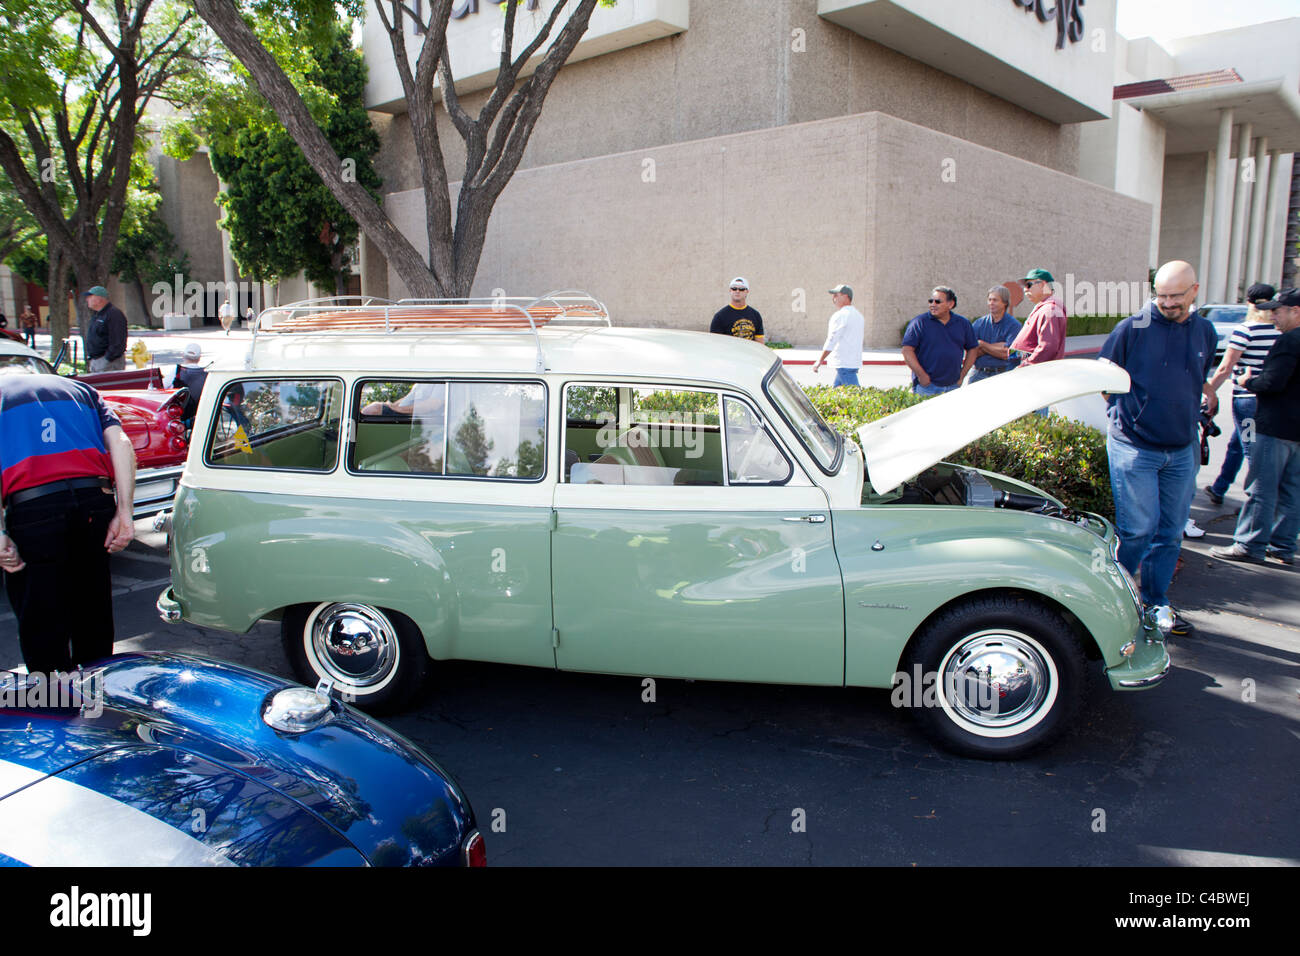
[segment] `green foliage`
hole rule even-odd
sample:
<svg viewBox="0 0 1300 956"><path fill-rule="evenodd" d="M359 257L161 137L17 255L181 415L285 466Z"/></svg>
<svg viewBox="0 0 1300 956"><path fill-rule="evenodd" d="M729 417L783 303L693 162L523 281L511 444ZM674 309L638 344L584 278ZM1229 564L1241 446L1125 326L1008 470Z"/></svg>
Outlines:
<svg viewBox="0 0 1300 956"><path fill-rule="evenodd" d="M1067 335L1076 336L1098 334L1109 334L1121 320L1127 317L1126 315L1077 315L1068 317L1067 322Z"/></svg>
<svg viewBox="0 0 1300 956"><path fill-rule="evenodd" d="M1053 414L1046 418L1031 413L984 436L949 457L952 462L1003 474L1042 489L1075 510L1092 511L1113 518L1113 501L1110 487L1105 436L1094 428ZM805 390L829 425L856 441L856 428L924 400L902 387L885 390L867 387L845 387L815 386Z"/></svg>
<svg viewBox="0 0 1300 956"><path fill-rule="evenodd" d="M357 242L359 228L310 167L296 143L246 79L240 85L223 87L210 97L198 123L209 144L212 166L227 186L219 200L226 212L223 224L231 231L231 251L243 271L261 282L304 272L311 281L333 290L351 265L345 251ZM359 52L351 49L347 24L334 24L327 43L304 63L303 57L314 52L303 44L267 44L291 50L296 67L304 72L303 96L326 136L345 165L346 172L377 197L381 180L370 162L380 143L364 108L365 65ZM194 131L176 127L167 134L168 149L178 156L193 148Z"/></svg>
<svg viewBox="0 0 1300 956"><path fill-rule="evenodd" d="M142 168L128 193L128 204L110 266L111 271L125 282L133 282L151 285L157 282L171 283L177 274L186 275L190 269L189 255L178 250L174 237L159 211L161 197L153 171L141 153Z"/></svg>
<svg viewBox="0 0 1300 956"><path fill-rule="evenodd" d="M776 350L781 350L794 348L791 343L783 341L767 341L765 344L770 348Z"/></svg>

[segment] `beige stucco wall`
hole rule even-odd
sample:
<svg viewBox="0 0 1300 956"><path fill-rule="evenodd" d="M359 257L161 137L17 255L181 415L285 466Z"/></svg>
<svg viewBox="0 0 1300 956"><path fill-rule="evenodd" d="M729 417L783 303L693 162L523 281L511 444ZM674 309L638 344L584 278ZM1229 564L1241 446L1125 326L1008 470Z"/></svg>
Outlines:
<svg viewBox="0 0 1300 956"><path fill-rule="evenodd" d="M817 16L817 0L709 0L690 4L690 27L685 33L565 66L556 78L520 167L528 168L837 116L879 111L1072 174L1078 165L1079 127L1060 126L942 72L942 62L931 66L865 39ZM378 164L387 193L420 187L408 121L404 113L387 122ZM440 110L440 137L450 177L459 180L465 162L461 139ZM484 91L467 96L462 104L474 116L488 95Z"/></svg>
<svg viewBox="0 0 1300 956"><path fill-rule="evenodd" d="M618 324L702 328L725 301L725 286L733 275L744 274L751 283L750 303L763 313L769 336L804 346L820 346L830 310L826 289L841 281L855 286L870 345L896 346L902 325L923 307L926 294L935 283L954 287L963 314L980 315L987 287L1040 266L1079 281L1145 281L1151 206L1068 175L877 112L873 112L521 170L502 194L492 218L473 294L536 294L556 288L583 288L607 302ZM422 204L418 190L388 196L387 208L403 232L423 251ZM401 282L389 269L389 295L403 295Z"/></svg>

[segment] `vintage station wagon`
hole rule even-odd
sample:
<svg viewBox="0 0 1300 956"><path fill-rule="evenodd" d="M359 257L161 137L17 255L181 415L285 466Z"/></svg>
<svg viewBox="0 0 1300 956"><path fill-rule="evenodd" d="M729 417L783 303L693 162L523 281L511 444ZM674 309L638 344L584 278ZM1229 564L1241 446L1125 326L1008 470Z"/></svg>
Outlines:
<svg viewBox="0 0 1300 956"><path fill-rule="evenodd" d="M1011 757L1041 745L1069 726L1089 663L1098 661L1115 689L1147 688L1170 668L1161 628L1118 563L1113 525L1008 477L943 463L942 459L988 430L1054 400L1105 390L1127 391L1127 373L1107 363L1067 360L990 379L862 427L859 446L829 428L771 350L751 342L693 332L612 327L602 306L588 297L558 293L530 302L297 304L262 315L243 371L213 372L202 397L190 455L174 507L171 587L158 600L163 617L245 633L260 619L280 619L287 652L304 681L326 681L365 708L392 709L410 697L434 660L465 659L639 676L888 688L913 679L927 687L898 697L948 747L973 755Z"/></svg>

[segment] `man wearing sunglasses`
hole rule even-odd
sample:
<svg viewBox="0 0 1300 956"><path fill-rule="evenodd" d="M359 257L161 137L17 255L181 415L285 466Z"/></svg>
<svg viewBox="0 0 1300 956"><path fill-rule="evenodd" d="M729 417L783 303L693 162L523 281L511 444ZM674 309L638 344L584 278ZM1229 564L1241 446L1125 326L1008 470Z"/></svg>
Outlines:
<svg viewBox="0 0 1300 956"><path fill-rule="evenodd" d="M967 374L980 354L979 341L969 320L954 311L957 303L956 293L949 287L941 286L933 289L928 299L928 310L912 318L904 332L901 351L904 361L912 372L912 392L927 397L950 391L962 385Z"/></svg>
<svg viewBox="0 0 1300 956"><path fill-rule="evenodd" d="M747 305L748 283L743 277L737 277L730 282L730 302L714 315L710 328L710 333L722 334L755 341L764 343L764 333L761 315L758 311Z"/></svg>
<svg viewBox="0 0 1300 956"><path fill-rule="evenodd" d="M1046 269L1037 268L1029 271L1022 282L1027 298L1034 303L1034 307L1011 347L1022 354L1020 366L1028 366L1063 358L1066 333L1066 314L1063 304L1053 294L1053 277Z"/></svg>
<svg viewBox="0 0 1300 956"><path fill-rule="evenodd" d="M1140 579L1141 597L1146 606L1167 604L1167 594L1177 563L1200 463L1199 426L1202 395L1207 397L1212 415L1218 402L1207 380L1214 366L1217 334L1211 322L1192 311L1199 287L1191 264L1174 260L1159 267L1154 280L1155 297L1140 312L1123 320L1108 336L1099 356L1128 370L1132 383L1129 393L1107 395L1109 420L1107 447L1117 529L1120 538L1119 563Z"/></svg>

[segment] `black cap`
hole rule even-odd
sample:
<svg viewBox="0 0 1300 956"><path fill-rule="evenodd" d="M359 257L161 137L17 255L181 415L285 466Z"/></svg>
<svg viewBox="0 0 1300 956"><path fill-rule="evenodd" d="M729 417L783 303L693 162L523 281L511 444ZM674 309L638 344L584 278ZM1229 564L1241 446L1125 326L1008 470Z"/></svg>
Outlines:
<svg viewBox="0 0 1300 956"><path fill-rule="evenodd" d="M1289 288L1281 291L1276 298L1269 301L1255 304L1257 309L1266 311L1285 306L1293 307L1300 306L1300 289L1294 288Z"/></svg>
<svg viewBox="0 0 1300 956"><path fill-rule="evenodd" d="M1247 288L1245 298L1248 303L1256 303L1273 299L1277 293L1275 287L1267 283L1256 283Z"/></svg>

